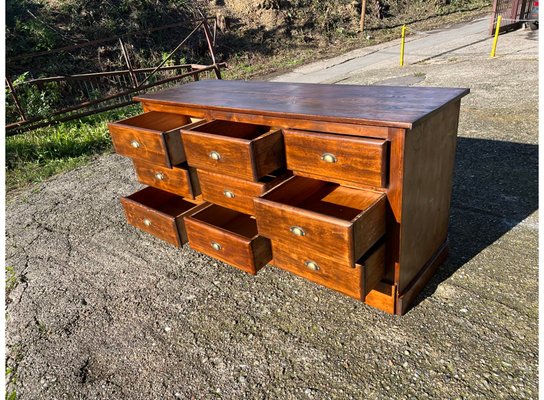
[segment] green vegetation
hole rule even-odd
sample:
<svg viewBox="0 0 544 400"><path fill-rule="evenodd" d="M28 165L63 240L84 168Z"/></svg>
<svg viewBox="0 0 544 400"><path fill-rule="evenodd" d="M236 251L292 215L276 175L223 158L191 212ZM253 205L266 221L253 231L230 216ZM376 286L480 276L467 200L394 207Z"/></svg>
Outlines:
<svg viewBox="0 0 544 400"><path fill-rule="evenodd" d="M9 355L6 360L5 380L5 384L6 400L16 400L17 396L16 387L18 379L17 372L18 366L22 359L23 355L22 351L22 347L19 342L9 348Z"/></svg>
<svg viewBox="0 0 544 400"><path fill-rule="evenodd" d="M101 154L111 152L112 147L107 128L107 122L137 114L142 111L138 105L115 110L50 127L43 128L6 138L6 185L8 191L33 182L39 182L55 174L72 169L85 164L94 157Z"/></svg>
<svg viewBox="0 0 544 400"><path fill-rule="evenodd" d="M6 292L8 295L10 291L14 289L17 284L17 277L15 273L14 268L11 266L6 266L5 269L6 274L5 278L6 286Z"/></svg>
<svg viewBox="0 0 544 400"><path fill-rule="evenodd" d="M333 2L322 0L243 0L196 2L185 0L121 0L117 2L64 0L6 0L6 35L7 71L21 91L20 100L30 116L47 116L65 96L62 88L52 85L43 87L41 92L31 88L27 90L23 82L29 78L125 68L116 42L59 54L9 63L9 57L30 52L45 50L155 27L199 17L199 6L204 14L222 16L228 23L217 32L217 59L229 63L229 69L223 73L225 79L262 79L312 61L338 55L357 48L387 41L398 37L401 24L408 23L416 30L425 30L468 19L489 9L491 0L416 0L412 1L382 0L386 7L383 20L377 17L376 2L368 1L364 34L358 32L360 0L340 0ZM8 191L82 165L97 156L111 151L111 144L107 129L107 122L138 113L138 105L6 138L6 182ZM187 24L172 31L166 30L144 35L132 35L127 43L135 67L150 67L161 61L194 26ZM202 36L195 35L168 63L210 63L208 51ZM18 117L14 104L7 97L6 114L13 120Z"/></svg>

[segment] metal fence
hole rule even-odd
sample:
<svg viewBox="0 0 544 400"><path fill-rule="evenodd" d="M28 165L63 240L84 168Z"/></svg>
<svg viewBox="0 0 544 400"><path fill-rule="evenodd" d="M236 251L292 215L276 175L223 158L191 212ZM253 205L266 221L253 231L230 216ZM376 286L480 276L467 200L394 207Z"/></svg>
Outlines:
<svg viewBox="0 0 544 400"><path fill-rule="evenodd" d="M493 0L493 9L491 17L489 33L491 37L495 30L498 16L502 15L502 21L500 29L501 32L519 28L524 20L526 20L532 4L532 0Z"/></svg>
<svg viewBox="0 0 544 400"><path fill-rule="evenodd" d="M132 98L137 93L179 84L186 81L212 78L221 79L221 70L226 64L217 62L214 51L217 28L216 17L204 17L197 20L159 27L130 34L144 34L173 28L190 23L195 26L169 54L164 57L160 63L152 67L138 68L133 67L126 35L69 46L54 50L17 56L7 60L8 66L26 59L33 61L46 56L61 56L65 57L78 49L108 45L109 52L118 52L117 56L124 64L124 68L107 71L67 75L12 80L7 72L6 77L6 135L10 135L128 105L133 103ZM172 63L173 57L198 31L202 35L201 39L205 44L211 64ZM214 25L210 27L210 20Z"/></svg>

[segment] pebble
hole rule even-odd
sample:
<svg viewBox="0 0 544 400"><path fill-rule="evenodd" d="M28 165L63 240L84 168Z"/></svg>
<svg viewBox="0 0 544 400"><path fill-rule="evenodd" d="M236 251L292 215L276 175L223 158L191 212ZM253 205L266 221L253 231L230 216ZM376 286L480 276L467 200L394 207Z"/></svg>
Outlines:
<svg viewBox="0 0 544 400"><path fill-rule="evenodd" d="M167 326L163 329L167 332L171 331L171 328Z"/></svg>
<svg viewBox="0 0 544 400"><path fill-rule="evenodd" d="M469 312L468 311L468 309L464 308L460 309L460 312L465 313Z"/></svg>

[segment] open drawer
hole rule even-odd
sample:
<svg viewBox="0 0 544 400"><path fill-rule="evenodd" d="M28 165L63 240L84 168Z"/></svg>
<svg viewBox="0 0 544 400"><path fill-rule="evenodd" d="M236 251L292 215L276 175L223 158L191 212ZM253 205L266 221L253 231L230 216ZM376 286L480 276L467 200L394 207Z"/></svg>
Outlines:
<svg viewBox="0 0 544 400"><path fill-rule="evenodd" d="M285 165L285 160L282 132L278 129L272 129L268 126L220 120L199 122L182 128L183 139L188 162L193 167L252 181L256 181Z"/></svg>
<svg viewBox="0 0 544 400"><path fill-rule="evenodd" d="M187 242L187 237L182 216L189 212L198 210L202 206L185 200L180 196L151 187L147 187L141 190L121 199L125 212L128 223L167 242L179 247Z"/></svg>
<svg viewBox="0 0 544 400"><path fill-rule="evenodd" d="M174 166L170 168L160 166L146 162L137 160L133 160L136 174L138 179L141 183L185 197L193 199L200 194L200 187L198 177L195 169L190 167L185 163Z"/></svg>
<svg viewBox="0 0 544 400"><path fill-rule="evenodd" d="M374 191L354 189L323 181L298 176L294 176L255 200L255 208L259 234L272 240L281 242L293 247L302 247L321 254L335 254L338 266L353 267L354 263L375 243L385 234L385 195Z"/></svg>
<svg viewBox="0 0 544 400"><path fill-rule="evenodd" d="M195 213L185 216L185 223L190 246L194 249L225 262L251 274L255 274L272 259L270 240L258 235L255 219L250 216L216 205L209 205Z"/></svg>
<svg viewBox="0 0 544 400"><path fill-rule="evenodd" d="M186 160L180 132L181 127L191 123L191 119L184 115L152 111L134 117L107 124L115 149L118 154L151 163L168 167L181 163Z"/></svg>
<svg viewBox="0 0 544 400"><path fill-rule="evenodd" d="M203 170L198 170L198 176L202 192L202 198L207 201L247 214L255 215L254 202L254 198L258 197L279 184L291 175L287 173L283 170L279 173L273 173L262 178L256 182L244 180Z"/></svg>
<svg viewBox="0 0 544 400"><path fill-rule="evenodd" d="M340 267L336 261L333 252L327 256L309 252L295 246L288 246L278 242L272 241L273 255L274 259L273 263L276 267L286 270L311 281L343 293L359 300L364 300L367 294L378 285L384 275L385 267L385 247L383 243L373 247L365 256L356 262L352 268Z"/></svg>

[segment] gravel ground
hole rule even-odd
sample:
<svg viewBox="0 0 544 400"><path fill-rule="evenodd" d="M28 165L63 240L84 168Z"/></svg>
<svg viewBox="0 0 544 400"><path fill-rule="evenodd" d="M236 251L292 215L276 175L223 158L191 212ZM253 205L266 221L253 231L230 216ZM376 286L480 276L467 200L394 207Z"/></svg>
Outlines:
<svg viewBox="0 0 544 400"><path fill-rule="evenodd" d="M7 365L13 369L9 391L16 390L19 399L282 399L537 398L537 269L538 203L537 180L537 35L523 30L501 36L497 59L488 59L489 40L403 68L393 66L351 75L341 83L372 83L470 87L473 93L463 100L454 185L450 233L451 255L418 299L418 304L402 317L391 316L269 266L254 278L188 248L177 249L126 225L118 198L139 189L130 162L116 155L102 157L86 167L69 172L9 196L7 207L7 266L15 271L7 299Z"/></svg>

